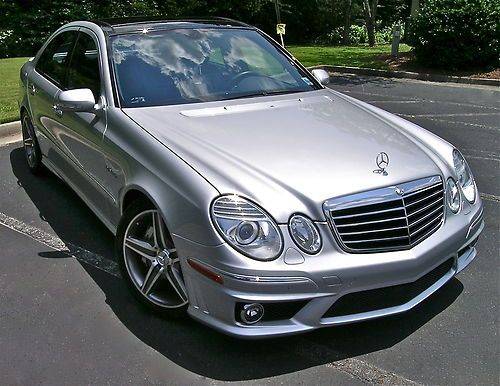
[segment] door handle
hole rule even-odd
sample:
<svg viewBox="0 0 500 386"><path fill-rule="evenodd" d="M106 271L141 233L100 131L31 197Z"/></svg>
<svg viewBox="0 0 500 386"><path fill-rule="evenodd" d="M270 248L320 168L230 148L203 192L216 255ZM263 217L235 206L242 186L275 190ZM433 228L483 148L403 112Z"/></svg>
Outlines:
<svg viewBox="0 0 500 386"><path fill-rule="evenodd" d="M33 84L32 83L30 87L29 90L30 88L30 93L31 95L35 95L36 91L37 91L35 85Z"/></svg>
<svg viewBox="0 0 500 386"><path fill-rule="evenodd" d="M59 117L62 117L63 113L62 109L57 105L55 103L53 106L53 110L55 114Z"/></svg>

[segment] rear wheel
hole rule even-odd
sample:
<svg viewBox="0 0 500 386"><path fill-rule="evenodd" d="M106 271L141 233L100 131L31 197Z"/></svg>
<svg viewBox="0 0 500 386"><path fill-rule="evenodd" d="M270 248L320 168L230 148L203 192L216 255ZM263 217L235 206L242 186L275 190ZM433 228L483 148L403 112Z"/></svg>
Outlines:
<svg viewBox="0 0 500 386"><path fill-rule="evenodd" d="M116 240L116 252L120 265L122 274L135 297L142 303L152 309L168 316L179 316L184 315L188 302L187 292L185 286L179 258L171 237L162 219L160 212L145 200L137 200L125 212L119 225Z"/></svg>
<svg viewBox="0 0 500 386"><path fill-rule="evenodd" d="M33 125L30 118L27 113L24 113L22 120L22 127L23 143L25 155L28 167L33 174L39 174L42 168L42 157L41 152L36 136Z"/></svg>

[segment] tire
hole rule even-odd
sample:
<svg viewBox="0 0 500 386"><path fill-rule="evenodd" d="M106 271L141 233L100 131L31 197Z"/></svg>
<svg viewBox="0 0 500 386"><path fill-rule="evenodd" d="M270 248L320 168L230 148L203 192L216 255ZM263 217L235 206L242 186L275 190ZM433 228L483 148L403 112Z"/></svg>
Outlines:
<svg viewBox="0 0 500 386"><path fill-rule="evenodd" d="M132 293L137 300L148 308L164 316L176 318L185 316L188 303L188 296L185 287L179 258L173 244L172 239L159 212L151 203L144 199L140 199L135 201L126 209L118 226L115 242L115 253L119 263L122 275Z"/></svg>
<svg viewBox="0 0 500 386"><path fill-rule="evenodd" d="M43 167L42 162L42 155L33 125L31 119L27 113L22 113L22 125L23 145L28 168L32 174L36 175L40 175L42 171Z"/></svg>

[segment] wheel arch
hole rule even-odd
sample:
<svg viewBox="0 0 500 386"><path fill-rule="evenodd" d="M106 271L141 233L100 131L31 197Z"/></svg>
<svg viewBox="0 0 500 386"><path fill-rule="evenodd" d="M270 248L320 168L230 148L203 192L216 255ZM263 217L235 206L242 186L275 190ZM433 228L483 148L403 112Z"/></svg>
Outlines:
<svg viewBox="0 0 500 386"><path fill-rule="evenodd" d="M20 110L20 119L22 120L24 114L27 114L29 117L29 113L27 108L25 107L27 106L21 105Z"/></svg>
<svg viewBox="0 0 500 386"><path fill-rule="evenodd" d="M148 191L141 186L137 185L131 185L125 190L122 198L120 204L120 213L121 217L127 209L131 205L136 201L142 199L148 201L154 208L159 210L163 220L169 233L172 234L172 229L171 224L167 216L168 210L164 205L160 205L160 202L153 197Z"/></svg>
<svg viewBox="0 0 500 386"><path fill-rule="evenodd" d="M136 187L131 187L133 188L128 189L124 195L122 199L121 205L121 209L120 209L122 216L124 212L134 201L141 199L142 199L150 201L151 203L152 204L156 206L154 202L150 196L143 191L143 190Z"/></svg>

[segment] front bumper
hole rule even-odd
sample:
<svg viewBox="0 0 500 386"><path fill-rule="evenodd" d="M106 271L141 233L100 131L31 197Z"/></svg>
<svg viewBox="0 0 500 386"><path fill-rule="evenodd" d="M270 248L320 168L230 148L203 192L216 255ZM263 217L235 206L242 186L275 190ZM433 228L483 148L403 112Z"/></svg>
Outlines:
<svg viewBox="0 0 500 386"><path fill-rule="evenodd" d="M326 223L318 224L324 243L322 251L316 256L302 255L294 249L286 228L282 229L286 247L281 257L271 262L260 262L241 256L226 244L215 247L205 247L174 236L176 245L183 262L183 271L190 302L188 313L195 319L227 334L244 338L272 337L299 333L327 326L357 322L404 312L414 307L435 292L454 276L468 266L476 256L475 244L484 226L480 201L467 213L447 217L441 228L424 241L410 250L402 251L353 255L342 251L337 245ZM419 283L423 286L409 298L402 297L400 302L386 303L379 308L353 308L345 314L334 311L340 299L347 299L346 295L362 295L386 289L396 293L407 285L414 287ZM275 314L252 325L246 325L238 317L238 307L250 303L260 303ZM193 269L186 263L187 258L195 260L223 278L224 284L216 283ZM280 305L291 304L284 312Z"/></svg>

